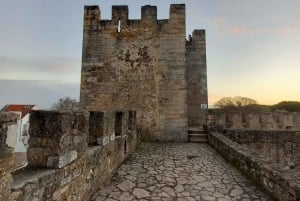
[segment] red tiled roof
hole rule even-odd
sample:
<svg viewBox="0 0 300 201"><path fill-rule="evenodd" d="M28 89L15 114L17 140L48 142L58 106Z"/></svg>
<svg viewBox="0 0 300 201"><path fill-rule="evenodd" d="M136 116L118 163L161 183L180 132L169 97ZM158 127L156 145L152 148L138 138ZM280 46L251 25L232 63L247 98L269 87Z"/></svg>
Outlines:
<svg viewBox="0 0 300 201"><path fill-rule="evenodd" d="M31 111L32 109L35 105L16 105L10 104L12 105L7 105L1 110L4 112L21 112L22 114L21 118L22 118L29 113L30 109Z"/></svg>

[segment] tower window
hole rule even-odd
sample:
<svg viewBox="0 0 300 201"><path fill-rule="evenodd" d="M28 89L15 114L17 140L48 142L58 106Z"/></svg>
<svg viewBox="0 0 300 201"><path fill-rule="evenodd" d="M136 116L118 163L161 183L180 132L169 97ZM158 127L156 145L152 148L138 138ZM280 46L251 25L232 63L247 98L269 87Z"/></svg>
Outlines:
<svg viewBox="0 0 300 201"><path fill-rule="evenodd" d="M118 25L117 30L118 33L121 32L121 21L119 17L118 21Z"/></svg>

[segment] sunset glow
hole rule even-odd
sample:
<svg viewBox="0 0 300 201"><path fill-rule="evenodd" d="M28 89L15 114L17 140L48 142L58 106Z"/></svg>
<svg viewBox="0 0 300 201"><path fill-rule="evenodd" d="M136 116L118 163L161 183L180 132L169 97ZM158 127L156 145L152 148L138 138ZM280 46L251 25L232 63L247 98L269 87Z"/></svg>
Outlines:
<svg viewBox="0 0 300 201"><path fill-rule="evenodd" d="M169 1L148 1L144 0L122 1L79 0L71 1L63 0L59 1L42 1L38 0L18 1L5 0L1 2L0 13L1 30L0 35L0 107L9 103L27 103L47 106L62 96L70 96L78 99L79 93L82 46L83 6L95 4L100 6L102 19L111 19L111 5L125 4L129 6L129 19L140 19L140 6L149 4L157 6L159 19L167 19L169 15L169 4L174 3L186 3L186 35L191 34L194 29L206 29L209 104L213 105L217 100L225 96L241 96L253 98L261 104L274 104L284 100L300 101L300 25L298 21L299 15L300 1L296 0L285 1L273 0L262 1L258 0L240 1L231 0L225 1L220 0L186 1L177 0ZM46 92L41 97L41 91ZM18 96L14 92L18 89Z"/></svg>

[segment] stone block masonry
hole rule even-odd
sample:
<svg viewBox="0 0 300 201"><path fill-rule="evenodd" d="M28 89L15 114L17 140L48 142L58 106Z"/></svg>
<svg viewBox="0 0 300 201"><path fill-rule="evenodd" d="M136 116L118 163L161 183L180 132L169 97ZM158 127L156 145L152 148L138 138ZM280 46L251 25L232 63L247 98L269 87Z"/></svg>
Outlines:
<svg viewBox="0 0 300 201"><path fill-rule="evenodd" d="M13 181L12 177L10 173L13 170L14 166L13 147L10 147L9 138L9 128L12 126L17 124L17 120L19 119L19 115L14 113L0 113L0 199L1 201L8 200L12 199L11 190L11 188Z"/></svg>
<svg viewBox="0 0 300 201"><path fill-rule="evenodd" d="M77 158L79 154L86 150L89 124L89 112L54 112L32 111L30 121L30 134L28 154L28 160L29 166L36 167L48 167L61 168L70 163Z"/></svg>
<svg viewBox="0 0 300 201"><path fill-rule="evenodd" d="M210 134L208 136L209 144L213 146L217 151L255 181L260 184L278 200L283 201L293 201L300 200L300 191L299 178L300 154L299 145L300 135L299 131L300 125L300 113L292 112L274 112L248 113L228 112L224 113L220 112L216 112L209 115L209 119L207 127Z"/></svg>
<svg viewBox="0 0 300 201"><path fill-rule="evenodd" d="M214 112L208 115L209 120L207 124L216 126L220 128L229 129L237 129L260 130L281 130L300 131L300 113L298 112L239 112Z"/></svg>
<svg viewBox="0 0 300 201"><path fill-rule="evenodd" d="M190 41L187 41L186 50L187 75L188 97L187 101L188 111L188 126L203 126L200 124L206 122L206 112L205 107L207 107L208 100L207 81L206 59L206 55L205 30L194 30Z"/></svg>
<svg viewBox="0 0 300 201"><path fill-rule="evenodd" d="M261 191L262 190L228 163L211 147L207 144L200 145L195 143L165 143L162 147L162 143L142 143L134 153L118 168L117 173L113 176L112 181L95 194L93 201L151 201L247 201L274 201L270 197Z"/></svg>
<svg viewBox="0 0 300 201"><path fill-rule="evenodd" d="M141 8L141 20L128 20L128 6L112 6L112 20L102 20L99 6L85 6L84 13L83 48L82 59L81 85L80 100L82 109L92 111L102 110L109 111L137 110L137 128L142 135L142 140L153 141L169 141L188 142L187 126L201 126L205 121L204 114L206 110L201 110L201 104L207 105L206 63L205 32L201 30L194 30L191 41L186 41L185 24L185 4L171 4L170 9L169 19L157 20L157 7L148 5Z"/></svg>
<svg viewBox="0 0 300 201"><path fill-rule="evenodd" d="M229 129L223 131L223 135L229 138L233 141L238 143L245 147L249 148L257 152L258 154L263 156L267 159L272 163L276 165L278 169L284 170L288 170L300 172L300 149L299 145L300 141L300 132L290 131L274 131L252 130L233 130Z"/></svg>
<svg viewBox="0 0 300 201"><path fill-rule="evenodd" d="M70 200L75 201L87 201L101 186L106 181L108 181L116 169L122 162L135 148L138 142L136 127L136 115L135 111L119 111L115 112L99 111L78 111L74 112L48 111L31 111L30 128L30 136L28 153L28 167L11 173L13 165L12 150L6 143L7 135L7 127L16 122L15 117L11 114L6 114L0 113L0 177L1 181L0 188L0 201L15 201L19 200L26 201L45 201L47 200L58 201Z"/></svg>
<svg viewBox="0 0 300 201"><path fill-rule="evenodd" d="M241 170L253 180L259 184L267 190L276 200L285 201L296 201L300 200L300 192L299 177L299 173L294 171L278 169L277 165L273 164L272 160L258 153L257 151L232 141L224 135L216 132L211 132L208 136L209 144L213 147L223 156Z"/></svg>

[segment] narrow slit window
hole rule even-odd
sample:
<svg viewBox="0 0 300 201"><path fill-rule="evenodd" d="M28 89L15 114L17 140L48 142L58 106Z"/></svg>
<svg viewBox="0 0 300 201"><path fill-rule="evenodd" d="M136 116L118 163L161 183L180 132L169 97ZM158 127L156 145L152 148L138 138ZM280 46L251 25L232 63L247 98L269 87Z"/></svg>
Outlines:
<svg viewBox="0 0 300 201"><path fill-rule="evenodd" d="M104 113L102 112L91 111L90 113L89 122L89 132L88 145L93 146L99 144L99 140L100 141L102 142L102 138L104 133Z"/></svg>
<svg viewBox="0 0 300 201"><path fill-rule="evenodd" d="M129 111L128 124L128 131L131 131L133 126L133 111Z"/></svg>
<svg viewBox="0 0 300 201"><path fill-rule="evenodd" d="M124 145L124 154L127 154L127 140L125 140Z"/></svg>
<svg viewBox="0 0 300 201"><path fill-rule="evenodd" d="M118 25L117 30L118 33L121 32L121 21L119 17L118 21Z"/></svg>
<svg viewBox="0 0 300 201"><path fill-rule="evenodd" d="M122 123L123 113L121 112L116 112L115 117L115 136L121 136L122 134Z"/></svg>

